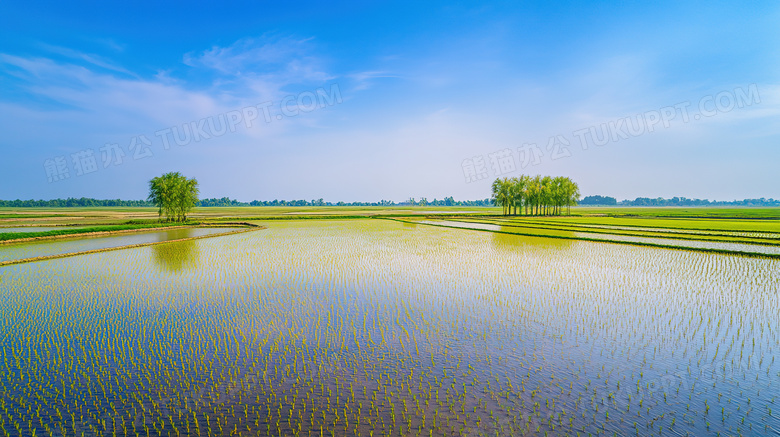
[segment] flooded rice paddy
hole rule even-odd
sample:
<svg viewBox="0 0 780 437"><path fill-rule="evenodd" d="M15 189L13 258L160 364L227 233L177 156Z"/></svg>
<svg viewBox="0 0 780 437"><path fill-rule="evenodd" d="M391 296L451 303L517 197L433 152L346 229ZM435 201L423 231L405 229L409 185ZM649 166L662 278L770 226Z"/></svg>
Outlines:
<svg viewBox="0 0 780 437"><path fill-rule="evenodd" d="M464 436L563 435L763 435L780 433L780 363L776 362L780 345L780 260L634 246L498 234L379 220L274 222L261 231L0 267L0 428L8 435L366 435Z"/></svg>
<svg viewBox="0 0 780 437"><path fill-rule="evenodd" d="M69 238L28 242L8 243L0 246L0 261L14 260L21 259L78 252L99 249L103 249L130 245L150 243L196 237L230 232L240 229L236 228L214 227L216 228L183 228L159 231L143 231L131 233L126 233L94 237L86 237L77 235L69 236Z"/></svg>
<svg viewBox="0 0 780 437"><path fill-rule="evenodd" d="M748 240L750 244L737 241L714 241L705 239L665 238L654 236L650 233L646 236L615 234L607 232L582 232L564 228L541 228L500 224L476 221L430 220L420 220L420 224L441 226L466 229L481 230L514 234L529 234L558 238L590 240L594 241L635 243L644 245L674 247L689 249L696 249L776 256L780 256L780 241Z"/></svg>

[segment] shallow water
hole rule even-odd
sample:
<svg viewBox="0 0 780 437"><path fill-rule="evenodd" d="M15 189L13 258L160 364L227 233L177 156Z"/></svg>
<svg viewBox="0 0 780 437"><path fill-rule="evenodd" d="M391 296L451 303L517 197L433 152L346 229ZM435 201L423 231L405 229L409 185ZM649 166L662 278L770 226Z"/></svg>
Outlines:
<svg viewBox="0 0 780 437"><path fill-rule="evenodd" d="M0 387L6 395L0 416L7 432L29 434L30 423L43 436L44 424L59 434L111 435L116 434L185 435L471 435L682 434L766 435L778 431L780 319L780 260L467 231L376 220L356 220L341 222L272 222L265 231L74 257L0 268L0 330L5 365L0 368Z"/></svg>
<svg viewBox="0 0 780 437"><path fill-rule="evenodd" d="M224 233L240 229L238 228L184 228L169 230L121 234L97 237L73 236L73 238L14 243L0 244L0 261L12 260L77 252L98 249L102 249L122 246L172 240Z"/></svg>

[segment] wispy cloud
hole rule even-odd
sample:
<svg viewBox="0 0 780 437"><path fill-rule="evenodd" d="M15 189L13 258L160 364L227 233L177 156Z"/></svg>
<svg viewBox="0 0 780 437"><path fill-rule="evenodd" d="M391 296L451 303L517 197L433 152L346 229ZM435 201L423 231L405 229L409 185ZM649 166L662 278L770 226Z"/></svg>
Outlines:
<svg viewBox="0 0 780 437"><path fill-rule="evenodd" d="M371 88L377 79L390 78L400 78L401 76L397 74L394 74L388 71L361 71L363 72L354 73L347 76L355 82L354 90L359 91Z"/></svg>
<svg viewBox="0 0 780 437"><path fill-rule="evenodd" d="M296 39L292 38L257 37L259 38L244 38L226 47L216 46L198 53L189 53L184 56L184 63L192 67L215 70L224 76L251 79L264 78L278 83L317 82L329 80L334 77L325 71L322 59L314 54L313 38Z"/></svg>
<svg viewBox="0 0 780 437"><path fill-rule="evenodd" d="M90 40L99 44L115 52L123 52L125 49L125 45L118 42L113 39L109 38L91 38Z"/></svg>
<svg viewBox="0 0 780 437"><path fill-rule="evenodd" d="M144 78L109 59L64 47L43 45L47 52L60 57L26 57L0 53L0 74L14 76L16 84L28 98L55 102L62 108L73 109L99 117L135 120L133 124L146 123L159 127L183 122L267 101L274 101L291 92L285 88L295 84L304 87L322 84L336 77L325 71L321 61L312 52L311 39L275 38L245 38L225 47L213 47L197 54L191 53L184 56L184 63L193 68L212 71L211 86L204 89L181 77L179 68L175 66L149 78Z"/></svg>
<svg viewBox="0 0 780 437"><path fill-rule="evenodd" d="M48 52L56 54L75 60L80 60L92 65L109 70L126 74L131 76L138 77L136 74L117 64L99 55L86 53L68 48L46 44L40 44L41 48Z"/></svg>
<svg viewBox="0 0 780 437"><path fill-rule="evenodd" d="M22 80L22 87L29 96L43 98L56 102L64 107L92 117L108 120L112 118L133 120L137 122L170 123L172 118L183 117L190 117L216 110L216 102L212 97L204 93L185 89L181 86L133 77L117 77L110 73L75 64L55 61L45 58L29 58L0 54L0 68L7 71L13 70L15 76Z"/></svg>

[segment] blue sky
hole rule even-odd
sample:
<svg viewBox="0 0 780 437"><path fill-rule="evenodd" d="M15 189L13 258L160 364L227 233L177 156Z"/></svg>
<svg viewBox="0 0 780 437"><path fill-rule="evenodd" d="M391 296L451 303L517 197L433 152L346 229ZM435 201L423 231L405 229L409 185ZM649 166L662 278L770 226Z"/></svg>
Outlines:
<svg viewBox="0 0 780 437"><path fill-rule="evenodd" d="M682 196L723 200L780 196L780 31L780 6L776 2L752 3L750 9L737 2L560 2L298 2L204 3L112 2L37 3L5 1L0 16L0 144L3 153L0 199L78 197L145 199L148 179L167 171L179 171L200 181L202 197L229 197L241 200L314 199L354 201L403 200L412 197L471 199L486 198L493 178L523 174L567 175L579 183L583 195L598 194L622 198ZM643 129L626 134L630 116ZM233 116L232 129L218 129Z"/></svg>

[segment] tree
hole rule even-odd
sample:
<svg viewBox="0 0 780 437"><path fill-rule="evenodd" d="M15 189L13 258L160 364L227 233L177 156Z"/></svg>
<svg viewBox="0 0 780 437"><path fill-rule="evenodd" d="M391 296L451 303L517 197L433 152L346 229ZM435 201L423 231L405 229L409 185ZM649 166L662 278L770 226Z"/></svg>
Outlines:
<svg viewBox="0 0 780 437"><path fill-rule="evenodd" d="M540 211L539 210L539 206L541 202L542 192L541 177L542 176L538 175L531 179L530 178L529 187L529 193L531 208L531 215L538 215Z"/></svg>
<svg viewBox="0 0 780 437"><path fill-rule="evenodd" d="M173 221L182 222L186 221L187 214L198 202L198 197L199 191L197 179L189 179L177 172L170 172L149 181L149 195L148 200L157 206L160 220L164 214L167 221Z"/></svg>
<svg viewBox="0 0 780 437"><path fill-rule="evenodd" d="M495 205L503 207L503 214L506 215L511 212L511 208L513 200L512 197L512 183L510 179L506 178L496 179L492 185L492 199Z"/></svg>
<svg viewBox="0 0 780 437"><path fill-rule="evenodd" d="M572 181L568 178L562 177L555 177L552 179L553 205L554 210L553 215L561 215L562 207L568 205L569 191L569 185Z"/></svg>
<svg viewBox="0 0 780 437"><path fill-rule="evenodd" d="M578 185L574 182L567 178L566 191L566 196L568 213L570 216L570 206L576 205L580 198L581 194Z"/></svg>
<svg viewBox="0 0 780 437"><path fill-rule="evenodd" d="M542 215L549 215L549 211L550 207L553 203L553 194L552 178L548 176L544 176L541 181L541 191Z"/></svg>
<svg viewBox="0 0 780 437"><path fill-rule="evenodd" d="M514 210L514 214L517 215L519 209L522 214L522 209L524 202L527 206L528 187L530 179L527 175L520 175L522 176L512 178L512 193Z"/></svg>

